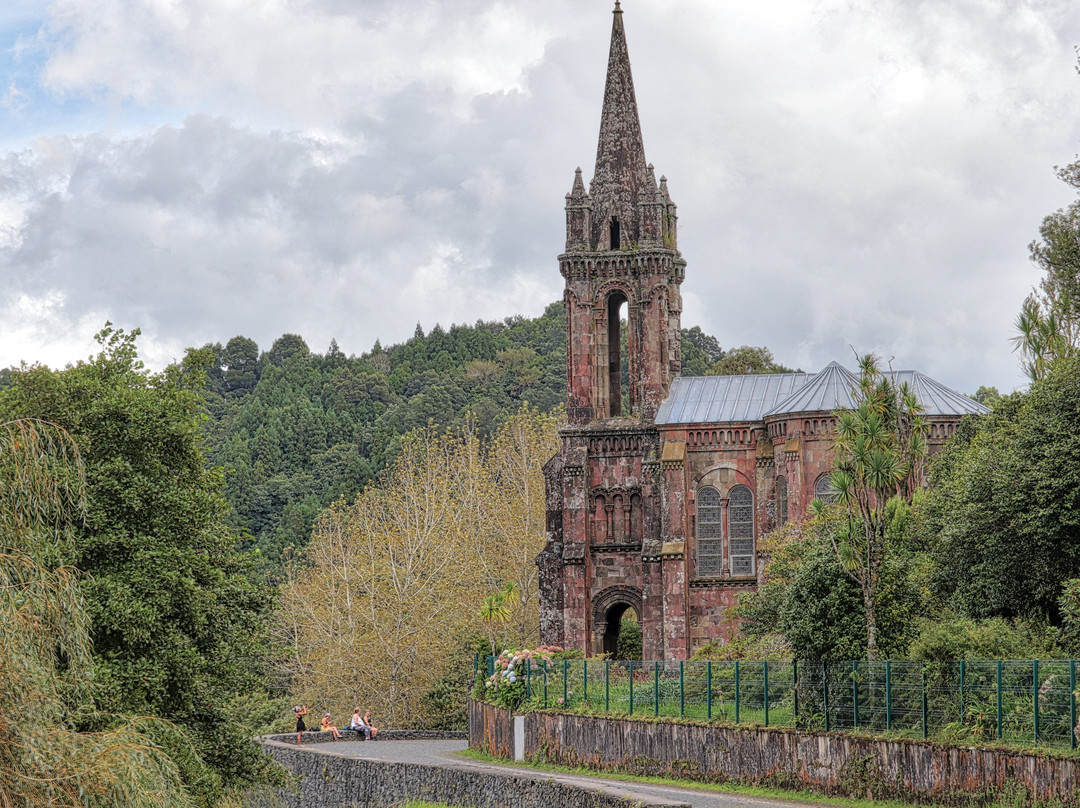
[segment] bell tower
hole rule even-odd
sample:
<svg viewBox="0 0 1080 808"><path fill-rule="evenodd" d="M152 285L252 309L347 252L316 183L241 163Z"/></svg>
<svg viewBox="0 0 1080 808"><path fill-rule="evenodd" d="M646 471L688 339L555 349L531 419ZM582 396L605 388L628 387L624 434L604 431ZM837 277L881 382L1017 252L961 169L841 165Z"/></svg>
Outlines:
<svg viewBox="0 0 1080 808"><path fill-rule="evenodd" d="M616 0L604 98L594 172L587 192L578 167L565 205L567 232L565 252L559 256L560 271L565 280L564 300L567 323L568 416L571 424L583 425L598 420L628 418L651 423L681 368L680 291L686 265L677 248L677 213L664 176L657 182L652 164L646 163L620 3ZM624 364L627 372L624 396Z"/></svg>

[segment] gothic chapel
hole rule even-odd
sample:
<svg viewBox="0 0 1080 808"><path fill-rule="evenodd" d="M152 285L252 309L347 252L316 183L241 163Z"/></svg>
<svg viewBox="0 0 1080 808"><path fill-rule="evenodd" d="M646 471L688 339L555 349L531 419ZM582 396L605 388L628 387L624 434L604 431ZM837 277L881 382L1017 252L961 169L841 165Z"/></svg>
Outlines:
<svg viewBox="0 0 1080 808"><path fill-rule="evenodd" d="M829 497L834 411L853 405L854 374L835 362L817 373L680 378L681 294L686 264L678 249L676 208L663 175L657 182L653 166L646 162L620 5L616 0L595 168L587 192L578 168L566 201L567 244L559 260L567 322L568 425L560 431L561 449L545 468L547 499L546 545L540 555L541 641L594 654L614 651L621 618L629 608L641 624L644 659L684 659L705 642L731 636L726 614L740 592L755 589L759 580L758 539L786 521L803 515L814 496ZM964 414L987 411L980 404L912 370L892 374L913 387L931 424L930 448L939 449ZM629 371L624 395L623 362Z"/></svg>

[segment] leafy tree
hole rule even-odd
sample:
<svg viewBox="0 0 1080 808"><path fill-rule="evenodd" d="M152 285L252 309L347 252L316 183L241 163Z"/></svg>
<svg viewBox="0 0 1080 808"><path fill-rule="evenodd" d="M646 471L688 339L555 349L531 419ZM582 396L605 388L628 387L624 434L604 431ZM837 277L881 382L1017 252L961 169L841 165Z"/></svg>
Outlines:
<svg viewBox="0 0 1080 808"><path fill-rule="evenodd" d="M1080 356L1063 356L1043 378L1033 383L1028 393L1008 395L990 416L967 420L931 467L932 488L927 503L928 533L936 538L933 548L935 563L934 587L937 595L962 614L975 618L1034 616L1057 624L1061 618L1059 603L1066 581L1080 576Z"/></svg>
<svg viewBox="0 0 1080 808"><path fill-rule="evenodd" d="M1031 259L1045 274L1039 284L1026 299L1015 321L1014 349L1020 352L1022 367L1032 381L1045 377L1058 359L1071 353L1080 345L1080 200L1045 217L1040 228L1040 239L1028 245ZM1080 190L1080 160L1057 171L1059 178L1075 189Z"/></svg>
<svg viewBox="0 0 1080 808"><path fill-rule="evenodd" d="M70 435L57 427L35 420L25 419L0 423L0 805L16 807L190 806L191 801L182 783L176 762L151 737L170 737L181 751L184 741L164 722L99 713L95 704L89 621L77 571L57 563L82 521L86 510L85 479L77 448ZM78 727L90 723L103 731L85 732Z"/></svg>
<svg viewBox="0 0 1080 808"><path fill-rule="evenodd" d="M206 804L213 801L223 785L240 785L263 776L266 764L256 748L236 731L225 707L232 695L260 687L264 623L269 604L266 591L255 583L250 559L237 552L238 535L226 526L221 473L206 468L201 446L198 398L209 356L198 351L161 374L149 374L137 357L136 335L107 327L98 336L101 353L61 372L33 366L16 372L12 386L0 393L0 414L48 419L70 433L78 445L86 468L87 516L65 549L64 560L89 574L83 587L90 622L99 704L107 710L168 718L189 730L198 754L215 769L213 776L195 766L185 769L185 781Z"/></svg>
<svg viewBox="0 0 1080 808"><path fill-rule="evenodd" d="M266 357L267 361L274 366L281 367L291 360L304 360L310 356L310 350L301 336L293 334L285 334L274 342Z"/></svg>
<svg viewBox="0 0 1080 808"><path fill-rule="evenodd" d="M1002 395L995 386L980 386L976 392L970 397L992 410L994 409L1002 402Z"/></svg>
<svg viewBox="0 0 1080 808"><path fill-rule="evenodd" d="M229 340L222 352L221 357L224 390L226 395L239 396L252 392L258 380L260 371L258 346L253 340L239 335Z"/></svg>
<svg viewBox="0 0 1080 808"><path fill-rule="evenodd" d="M724 351L715 337L704 333L698 325L688 329L682 329L682 375L687 376L698 376L707 375L709 368L724 357Z"/></svg>
<svg viewBox="0 0 1080 808"><path fill-rule="evenodd" d="M767 557L759 591L741 596L736 612L749 655L742 658L757 659L786 651L797 659L835 661L861 658L867 645L867 619L859 585L843 570L829 535L843 528L844 515L835 509L826 509L771 533L762 544ZM879 651L892 658L904 656L916 632L917 621L926 609L912 572L917 565L907 546L906 519L894 511L887 537L891 550L882 571L877 600Z"/></svg>
<svg viewBox="0 0 1080 808"><path fill-rule="evenodd" d="M764 347L753 347L744 345L726 351L721 358L710 367L705 375L738 375L793 372L791 368L776 363L770 350Z"/></svg>
<svg viewBox="0 0 1080 808"><path fill-rule="evenodd" d="M460 653L463 638L483 631L477 605L496 587L501 591L488 602L487 616L514 645L537 634L538 621L536 567L532 560L543 546L545 525L542 465L555 453L556 420L523 407L488 443L468 428L450 433L431 425L403 437L400 452L376 485L369 485L353 502L337 501L317 520L311 544L289 571L279 619L284 644L293 651L289 664L298 698L344 711L368 700L375 712L397 726L432 723L429 694L444 670L430 660L449 659ZM504 586L513 580L513 596Z"/></svg>
<svg viewBox="0 0 1080 808"><path fill-rule="evenodd" d="M876 659L878 649L877 610L881 577L889 547L887 531L893 514L903 504L909 506L922 477L922 464L927 452L928 424L922 416L922 407L906 383L898 386L879 369L877 357L866 355L859 360L860 375L855 408L837 412L835 448L836 468L830 478L843 519L828 534L843 570L860 586L867 625L867 658ZM811 505L818 513L827 505L816 499Z"/></svg>

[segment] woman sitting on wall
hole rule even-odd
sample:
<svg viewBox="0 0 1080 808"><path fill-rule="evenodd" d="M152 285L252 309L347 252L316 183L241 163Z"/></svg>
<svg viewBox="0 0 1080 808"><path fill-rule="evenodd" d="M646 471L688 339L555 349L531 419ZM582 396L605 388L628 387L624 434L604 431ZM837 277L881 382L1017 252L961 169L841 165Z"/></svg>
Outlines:
<svg viewBox="0 0 1080 808"><path fill-rule="evenodd" d="M331 713L326 713L322 719L321 726L322 731L331 733L335 741L340 740L341 736L339 731L331 722Z"/></svg>

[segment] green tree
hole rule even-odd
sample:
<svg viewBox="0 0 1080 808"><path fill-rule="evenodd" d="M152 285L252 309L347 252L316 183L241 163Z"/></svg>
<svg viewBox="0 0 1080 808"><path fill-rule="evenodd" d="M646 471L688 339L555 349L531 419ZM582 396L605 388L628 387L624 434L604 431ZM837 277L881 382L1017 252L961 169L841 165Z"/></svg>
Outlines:
<svg viewBox="0 0 1080 808"><path fill-rule="evenodd" d="M767 347L753 347L745 345L726 351L708 370L705 375L739 375L795 372L791 369L775 362L772 352Z"/></svg>
<svg viewBox="0 0 1080 808"><path fill-rule="evenodd" d="M765 537L763 547L767 559L758 591L742 595L734 614L740 619L740 631L747 639L748 659L760 659L763 651L786 647L795 659L838 661L860 658L866 649L867 623L860 587L842 568L829 535L844 526L845 515L834 508L813 513L801 521L791 523ZM926 608L913 572L919 560L908 548L909 542L906 530L908 520L894 508L887 536L889 547L877 592L878 644L880 653L890 658L903 657L917 632L917 623Z"/></svg>
<svg viewBox="0 0 1080 808"><path fill-rule="evenodd" d="M187 729L212 773L193 765L184 771L189 786L205 803L213 802L223 786L240 785L262 776L267 769L257 749L235 729L226 705L234 695L260 688L268 594L254 579L251 560L237 551L239 536L226 525L221 472L207 469L201 449L199 395L209 357L197 351L161 374L149 374L137 357L136 334L106 327L98 336L102 352L59 373L43 367L28 367L14 374L12 386L0 393L0 415L46 419L67 430L78 444L86 468L87 517L65 549L64 560L89 574L83 588L89 613L99 704L107 710L168 718Z"/></svg>
<svg viewBox="0 0 1080 808"><path fill-rule="evenodd" d="M998 389L994 386L986 386L984 385L979 387L975 394L970 397L992 410L996 408L1002 401L1002 396Z"/></svg>
<svg viewBox="0 0 1080 808"><path fill-rule="evenodd" d="M1016 335L1012 339L1014 349L1020 353L1022 368L1032 381L1044 378L1058 359L1071 353L1080 345L1080 200L1045 217L1040 228L1040 238L1029 245L1031 261L1045 273L1039 284L1025 300L1015 322ZM1059 178L1075 189L1080 189L1080 160L1057 170Z"/></svg>
<svg viewBox="0 0 1080 808"><path fill-rule="evenodd" d="M828 534L842 569L860 586L867 625L867 658L876 660L878 648L877 610L880 584L888 550L888 527L898 502L909 506L922 479L922 465L927 452L926 436L928 427L916 396L905 383L898 386L880 370L876 356L866 355L859 359L860 375L855 408L837 412L835 448L836 468L829 479L836 494L836 504L844 517ZM828 506L816 499L811 505L817 513Z"/></svg>
<svg viewBox="0 0 1080 808"><path fill-rule="evenodd" d="M695 326L689 329L682 329L682 376L699 376L706 375L710 367L723 358L724 351L714 336L705 334L699 326Z"/></svg>
<svg viewBox="0 0 1080 808"><path fill-rule="evenodd" d="M253 391L258 380L260 370L258 345L252 340L242 336L236 336L229 340L222 352L221 357L223 384L226 395L241 396Z"/></svg>
<svg viewBox="0 0 1080 808"><path fill-rule="evenodd" d="M927 502L928 534L935 537L933 548L935 563L934 588L939 597L962 614L976 618L1005 617L1034 617L1058 623L1061 618L1059 602L1066 581L1080 576L1080 355L1062 357L1045 377L1033 383L1028 393L1007 396L991 415L963 422L958 432L931 466L932 488Z"/></svg>
<svg viewBox="0 0 1080 808"><path fill-rule="evenodd" d="M85 479L76 444L65 431L40 421L25 419L0 423L0 804L7 808L43 806L190 806L176 763L151 737L170 737L182 751L184 741L164 722L99 713L95 704L89 621L76 569L57 563L86 514ZM78 727L90 723L102 730L84 733Z"/></svg>

